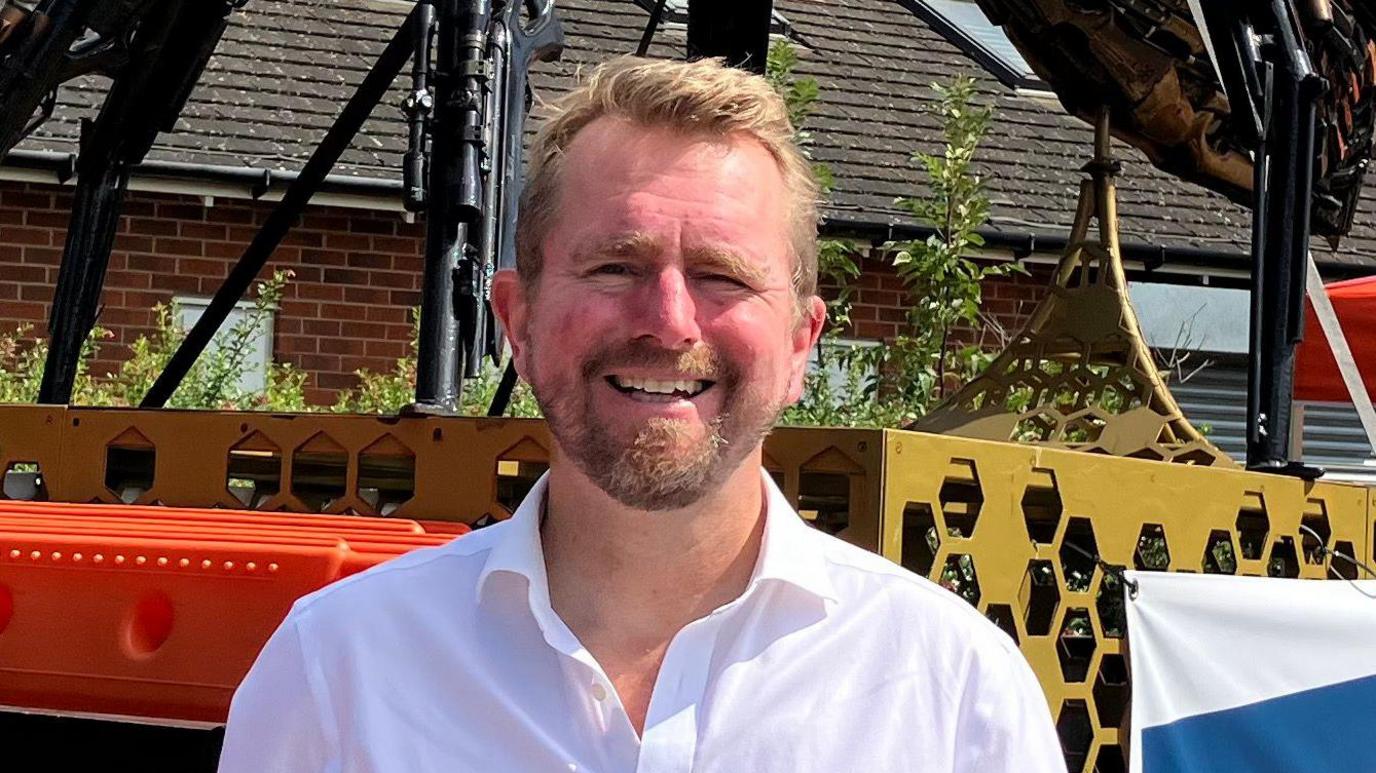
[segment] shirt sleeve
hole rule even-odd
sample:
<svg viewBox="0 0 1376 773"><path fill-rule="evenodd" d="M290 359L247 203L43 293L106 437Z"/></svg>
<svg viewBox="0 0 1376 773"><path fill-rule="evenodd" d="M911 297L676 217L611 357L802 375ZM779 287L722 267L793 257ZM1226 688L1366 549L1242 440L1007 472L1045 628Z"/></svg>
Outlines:
<svg viewBox="0 0 1376 773"><path fill-rule="evenodd" d="M1042 689L1033 672L1018 650L1001 648L993 652L981 651L976 657L961 703L955 751L955 770L964 773L1066 773L1064 754Z"/></svg>
<svg viewBox="0 0 1376 773"><path fill-rule="evenodd" d="M326 773L334 770L332 747L320 703L313 688L312 665L305 655L298 625L294 615L290 615L269 640L232 698L218 773Z"/></svg>

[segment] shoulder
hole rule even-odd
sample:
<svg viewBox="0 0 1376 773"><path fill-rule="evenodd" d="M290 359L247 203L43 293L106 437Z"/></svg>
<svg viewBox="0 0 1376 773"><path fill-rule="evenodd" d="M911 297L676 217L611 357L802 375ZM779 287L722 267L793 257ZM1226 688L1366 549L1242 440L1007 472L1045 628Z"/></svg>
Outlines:
<svg viewBox="0 0 1376 773"><path fill-rule="evenodd" d="M879 555L818 532L814 538L818 540L838 597L839 610L876 616L875 624L888 633L896 645L911 651L906 645L917 645L929 655L938 654L961 661L970 657L1026 662L1013 639L957 594Z"/></svg>

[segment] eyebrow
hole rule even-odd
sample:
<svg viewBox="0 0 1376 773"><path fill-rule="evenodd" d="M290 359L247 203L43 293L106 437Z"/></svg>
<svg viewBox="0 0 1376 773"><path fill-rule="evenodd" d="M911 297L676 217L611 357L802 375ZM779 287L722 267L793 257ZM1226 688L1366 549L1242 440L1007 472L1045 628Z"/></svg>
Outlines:
<svg viewBox="0 0 1376 773"><path fill-rule="evenodd" d="M768 277L768 272L733 251L719 247L706 246L690 249L685 256L688 265L708 266L718 269L737 279L752 285L766 284Z"/></svg>
<svg viewBox="0 0 1376 773"><path fill-rule="evenodd" d="M591 244L582 246L574 252L575 263L580 264L610 257L637 258L648 258L661 252L661 244L657 238L649 234L641 232L632 232L614 236Z"/></svg>

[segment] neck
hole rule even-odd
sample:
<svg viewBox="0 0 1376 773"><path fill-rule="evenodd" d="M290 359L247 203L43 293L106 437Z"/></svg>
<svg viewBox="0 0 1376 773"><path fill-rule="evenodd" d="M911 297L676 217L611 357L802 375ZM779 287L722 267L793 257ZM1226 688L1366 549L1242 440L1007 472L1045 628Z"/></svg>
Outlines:
<svg viewBox="0 0 1376 773"><path fill-rule="evenodd" d="M608 497L567 460L554 459L546 495L547 517L541 535L553 607L579 639L602 638L611 633L637 639L670 638L685 625L738 597L745 589L758 558L764 522L759 450L755 451L721 485L698 502L680 510L649 512L626 507Z"/></svg>

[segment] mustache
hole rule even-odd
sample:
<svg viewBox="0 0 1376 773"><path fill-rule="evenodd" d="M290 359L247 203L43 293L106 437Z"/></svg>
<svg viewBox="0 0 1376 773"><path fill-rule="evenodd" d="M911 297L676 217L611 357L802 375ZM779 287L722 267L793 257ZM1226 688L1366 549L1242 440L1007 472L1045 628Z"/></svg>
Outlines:
<svg viewBox="0 0 1376 773"><path fill-rule="evenodd" d="M626 344L606 346L594 352L585 362L582 369L584 380L594 378L616 368L640 368L672 370L694 379L718 381L730 376L735 372L715 348L705 344L700 344L687 351L668 350L647 341L636 341Z"/></svg>

